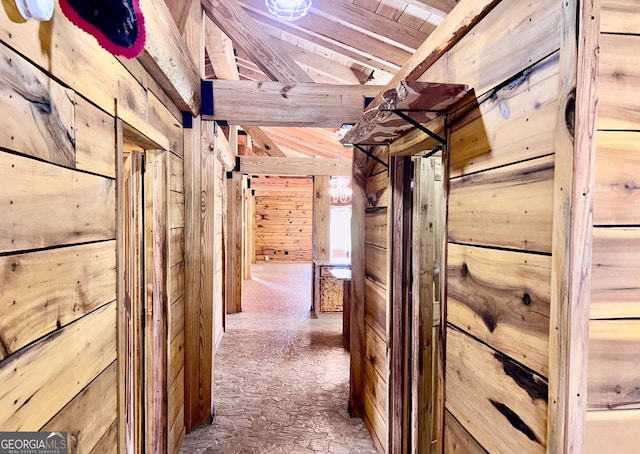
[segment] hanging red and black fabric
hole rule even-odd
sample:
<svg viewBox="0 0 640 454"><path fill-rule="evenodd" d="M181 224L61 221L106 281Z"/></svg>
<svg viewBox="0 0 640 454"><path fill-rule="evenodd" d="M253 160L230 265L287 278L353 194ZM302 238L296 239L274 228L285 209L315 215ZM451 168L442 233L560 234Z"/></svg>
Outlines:
<svg viewBox="0 0 640 454"><path fill-rule="evenodd" d="M135 58L143 51L145 42L145 31L144 18L139 5L139 0L60 0L60 6L62 11L69 20L81 29L95 37L100 45L113 54L123 56L127 58Z"/></svg>

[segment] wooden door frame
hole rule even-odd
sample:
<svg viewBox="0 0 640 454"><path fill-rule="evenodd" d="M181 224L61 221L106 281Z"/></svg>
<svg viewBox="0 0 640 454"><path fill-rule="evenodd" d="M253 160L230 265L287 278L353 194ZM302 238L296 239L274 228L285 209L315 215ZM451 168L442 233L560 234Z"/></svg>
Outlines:
<svg viewBox="0 0 640 454"><path fill-rule="evenodd" d="M136 152L130 155L128 165L125 165L124 137L122 120L116 118L117 218L117 258L118 278L117 282L118 332L118 384L119 408L119 452L141 452L143 447L144 426L143 391L142 382L143 374L142 353L143 330L142 311L141 307L144 289L141 280L143 263L142 244L143 240L142 223L142 156Z"/></svg>
<svg viewBox="0 0 640 454"><path fill-rule="evenodd" d="M168 347L167 342L168 297L167 293L168 283L168 252L167 240L168 218L167 175L168 167L167 150L145 150L144 190L145 212L144 226L145 236L145 314L145 399L146 403L145 440L146 452L161 454L167 452L168 439L167 404L168 387L167 382L168 363L167 358Z"/></svg>
<svg viewBox="0 0 640 454"><path fill-rule="evenodd" d="M434 374L434 348L437 344L434 340L434 320L438 320L440 315L436 313L435 301L440 299L435 294L441 285L434 289L434 285L437 281L435 266L437 265L440 238L438 234L439 222L437 209L442 207L434 198L438 193L436 189L436 160L442 158L415 158L414 183L412 241L412 292L413 296L412 315L412 373L411 389L412 407L411 441L415 453L431 453L431 446L434 436L432 427L435 420L434 397L434 380L437 385L437 378Z"/></svg>
<svg viewBox="0 0 640 454"><path fill-rule="evenodd" d="M411 263L409 246L411 239L411 159L404 156L392 156L390 162L390 177L392 189L391 232L391 338L390 369L389 432L390 452L408 452L410 439L410 366L411 356L409 347L411 339L410 304Z"/></svg>
<svg viewBox="0 0 640 454"><path fill-rule="evenodd" d="M167 151L143 149L156 146L117 117L116 124L117 238L117 277L118 324L117 328L119 419L118 452L145 452L164 453L167 449L167 316L167 231L168 225L167 194L168 164ZM141 178L127 181L124 162L125 136L137 143L136 138L140 140L140 154L134 153L138 157L130 157L134 172ZM127 194L136 196L137 202L127 198ZM133 233L133 242L129 239L127 231ZM126 269L131 269L128 276L124 275ZM129 344L135 338L134 345Z"/></svg>
<svg viewBox="0 0 640 454"><path fill-rule="evenodd" d="M413 452L422 453L441 452L444 410L444 370L445 328L442 321L446 320L446 231L448 172L448 155L443 151L441 180L442 188L437 204L433 199L436 180L435 170L430 162L419 158L421 163L425 162L430 171L417 165L412 173L411 157L396 156L392 158L390 167L392 189L391 238L392 242L391 263L391 330L389 424L390 452ZM423 270L421 257L429 254L434 264L439 253L440 271L438 278L434 268ZM422 231L426 228L433 233L431 244L424 244ZM426 221L424 226L417 221L421 216ZM425 291L423 280L428 281L429 289ZM434 320L441 320L434 331ZM433 303L437 299L441 302L437 308ZM434 281L438 284L436 290L431 287ZM412 178L414 183L413 196L411 186ZM429 355L423 354L428 346ZM436 212L435 205L441 205ZM411 288L414 295L408 294Z"/></svg>

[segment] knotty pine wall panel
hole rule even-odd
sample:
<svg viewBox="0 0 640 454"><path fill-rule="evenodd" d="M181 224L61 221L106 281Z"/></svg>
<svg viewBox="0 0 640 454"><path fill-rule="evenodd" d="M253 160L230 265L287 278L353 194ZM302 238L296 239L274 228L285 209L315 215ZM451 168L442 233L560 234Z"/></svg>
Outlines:
<svg viewBox="0 0 640 454"><path fill-rule="evenodd" d="M389 340L387 324L390 316L389 309L388 280L389 268L388 253L389 233L389 213L388 208L391 190L388 169L375 160L368 158L366 167L367 175L365 191L364 238L364 266L365 276L364 299L364 356L363 360L364 380L363 390L364 398L364 412L363 419L372 435L373 440L383 453L387 450L388 442L389 388L388 384L389 368L389 359L387 355ZM379 147L373 152L383 162L388 162L388 152L386 147Z"/></svg>
<svg viewBox="0 0 640 454"><path fill-rule="evenodd" d="M112 178L116 178L114 162L116 158L116 154L114 137L115 131L115 122L113 117L95 106L80 96L75 96L75 113L76 168Z"/></svg>
<svg viewBox="0 0 640 454"><path fill-rule="evenodd" d="M487 452L480 445L451 414L449 411L445 411L444 430L445 430L444 437L444 452L448 454L486 454Z"/></svg>
<svg viewBox="0 0 640 454"><path fill-rule="evenodd" d="M313 199L313 191L309 190L298 191L294 190L268 191L256 189L255 194L255 227L254 236L256 256L256 261L264 261L267 256L271 260L281 262L310 262L312 258Z"/></svg>
<svg viewBox="0 0 640 454"><path fill-rule="evenodd" d="M116 301L103 306L71 324L59 329L0 362L0 380L7 391L0 400L0 427L7 431L35 431L41 428L69 402L112 363L116 360ZM115 395L116 389L110 391Z"/></svg>
<svg viewBox="0 0 640 454"><path fill-rule="evenodd" d="M89 38L56 10L52 22L16 21L15 4L6 2L0 16L0 108L5 114L0 117L0 179L2 186L0 201L5 215L0 221L2 262L0 269L0 339L7 340L0 349L0 377L12 391L0 398L0 430L67 430L79 452L115 452L118 439L118 393L116 339L116 120L116 103L118 115L148 137L175 148L171 164L172 213L167 256L172 265L167 290L174 300L170 310L172 337L178 339L183 318L178 309L184 289L184 233L183 202L180 202L183 182L181 113L138 62L122 63ZM173 422L178 434L184 432L178 415ZM178 403L184 393L174 387ZM173 357L180 358L178 341ZM176 362L170 372L175 377Z"/></svg>
<svg viewBox="0 0 640 454"><path fill-rule="evenodd" d="M637 20L640 15L640 3L630 0L602 0L601 4L599 47L598 109L592 257L587 398L586 454L593 454L607 451L625 454L637 451L640 435L635 429L640 421L640 283L638 261L640 254L640 195L638 173L640 166L640 43L640 27Z"/></svg>
<svg viewBox="0 0 640 454"><path fill-rule="evenodd" d="M499 351L503 352L543 376L548 376L549 360L549 321L551 260L549 256L528 254L453 244L448 245L447 282L447 321Z"/></svg>
<svg viewBox="0 0 640 454"><path fill-rule="evenodd" d="M550 253L551 248L553 213L553 176L554 156L549 156L452 179L450 183L448 225L449 241L468 244Z"/></svg>
<svg viewBox="0 0 640 454"><path fill-rule="evenodd" d="M44 336L83 317L104 304L115 300L116 280L115 240L56 249L14 254L0 258L0 331L3 341L3 348L6 355L11 355Z"/></svg>
<svg viewBox="0 0 640 454"><path fill-rule="evenodd" d="M78 172L39 161L7 153L0 153L0 174L5 190L0 193L0 205L4 207L4 217L0 224L0 252L8 252L115 239L115 181L104 177Z"/></svg>
<svg viewBox="0 0 640 454"><path fill-rule="evenodd" d="M112 427L117 421L117 396L113 391L117 386L117 362L115 361L107 368L41 429L47 431L58 431L63 427L69 434L69 441L71 446L76 449L80 449L84 452L101 452L97 448L103 438L109 433L113 431Z"/></svg>
<svg viewBox="0 0 640 454"><path fill-rule="evenodd" d="M446 407L458 421L464 421L465 429L489 452L509 452L546 453L546 434L548 386L545 379L527 370L506 356L477 341L463 332L454 328L447 328L446 362Z"/></svg>
<svg viewBox="0 0 640 454"><path fill-rule="evenodd" d="M473 95L449 115L451 130L448 201L447 300L446 370L445 405L451 416L445 417L444 448L456 447L455 437L477 452L545 452L547 439L547 385L549 345L550 278L553 214L554 164L558 102L561 2L550 0L535 2L502 0L438 61L445 61L447 78L441 82L468 84ZM418 78L427 81L443 73L441 63Z"/></svg>

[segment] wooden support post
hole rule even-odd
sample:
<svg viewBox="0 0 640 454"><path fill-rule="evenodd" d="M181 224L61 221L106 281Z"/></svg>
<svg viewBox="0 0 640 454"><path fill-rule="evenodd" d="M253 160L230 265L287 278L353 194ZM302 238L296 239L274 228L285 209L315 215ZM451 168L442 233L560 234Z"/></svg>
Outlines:
<svg viewBox="0 0 640 454"><path fill-rule="evenodd" d="M198 402L199 362L199 340L198 336L200 293L200 264L201 232L200 211L201 163L202 155L200 151L201 123L200 118L193 118L193 128L184 130L184 174L185 196L185 373L185 422L187 433L203 422L199 418Z"/></svg>
<svg viewBox="0 0 640 454"><path fill-rule="evenodd" d="M362 417L364 408L363 398L364 382L364 355L365 329L364 322L365 280L365 241L363 233L365 229L365 199L367 178L366 173L367 158L365 154L353 149L352 210L351 233L352 240L351 249L351 266L352 270L351 291L350 334L350 384L349 405L352 416Z"/></svg>
<svg viewBox="0 0 640 454"><path fill-rule="evenodd" d="M548 426L548 452L579 453L584 452L587 393L587 377L593 212L595 153L595 136L597 112L598 41L599 31L600 1L569 0L563 3L560 61L560 86L555 153L553 235L552 250L552 281L551 285Z"/></svg>
<svg viewBox="0 0 640 454"><path fill-rule="evenodd" d="M227 222L226 239L227 243L226 251L227 269L226 280L226 313L229 314L241 312L242 286L242 278L243 244L242 240L243 230L242 222L243 216L243 199L242 174L233 171L227 181Z"/></svg>
<svg viewBox="0 0 640 454"><path fill-rule="evenodd" d="M312 240L313 246L313 260L328 260L330 256L330 176L314 176L313 220Z"/></svg>
<svg viewBox="0 0 640 454"><path fill-rule="evenodd" d="M200 255L199 259L200 267L200 287L198 319L198 343L199 347L198 360L199 367L198 380L198 420L203 423L210 423L212 419L212 403L211 399L212 379L212 365L214 317L214 259L215 255L214 232L214 205L215 201L214 188L214 179L215 163L217 159L215 147L214 126L213 122L202 121L201 126L200 155L200 169L201 173L200 184L199 214L200 230Z"/></svg>
<svg viewBox="0 0 640 454"><path fill-rule="evenodd" d="M244 261L243 266L243 279L251 279L252 275L253 250L254 242L253 234L254 232L254 198L252 195L252 189L248 185L248 180L246 174L243 178L244 198L244 233L243 237L244 243L244 252L243 257Z"/></svg>
<svg viewBox="0 0 640 454"><path fill-rule="evenodd" d="M391 217L392 236L391 241L392 249L391 254L391 336L389 428L390 432L390 452L409 452L409 422L410 414L409 389L410 377L409 362L410 356L409 341L411 334L409 318L410 291L410 247L411 208L410 197L411 162L409 157L391 157L392 210Z"/></svg>

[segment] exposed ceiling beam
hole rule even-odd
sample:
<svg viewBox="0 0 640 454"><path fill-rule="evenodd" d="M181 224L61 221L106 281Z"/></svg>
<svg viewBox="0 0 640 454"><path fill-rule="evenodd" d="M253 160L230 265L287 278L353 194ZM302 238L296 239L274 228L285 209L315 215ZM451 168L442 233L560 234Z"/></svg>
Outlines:
<svg viewBox="0 0 640 454"><path fill-rule="evenodd" d="M350 158L352 154L351 150L341 145L337 136L328 132L324 129L318 128L290 128L282 127L278 128L270 127L262 127L263 131L271 137L278 143L283 146L288 146L294 148L302 148L310 152L319 156L333 158Z"/></svg>
<svg viewBox="0 0 640 454"><path fill-rule="evenodd" d="M477 23L498 4L501 0L463 0L459 7L452 10L443 21L416 52L394 76L386 86L378 95L370 107L374 107L380 103L382 92L397 87L402 80L416 80L434 63L446 52L452 47Z"/></svg>
<svg viewBox="0 0 640 454"><path fill-rule="evenodd" d="M239 54L236 58L236 61L237 67L241 69L244 68L248 69L255 72L260 72L260 73L265 75L256 64L251 61L251 60L244 56L244 55L241 50ZM229 79L224 79L227 80Z"/></svg>
<svg viewBox="0 0 640 454"><path fill-rule="evenodd" d="M205 15L205 42L206 48L217 78L227 80L239 80L240 76L231 40ZM246 126L244 128L254 141L258 142L269 156L286 156L274 141L257 126Z"/></svg>
<svg viewBox="0 0 640 454"><path fill-rule="evenodd" d="M350 149L344 147L340 142L340 138L337 134L338 129L330 128L294 128L280 127L278 128L265 126L263 130L278 142L280 136L302 143L310 150L317 150L317 152L327 153L336 158L351 158L352 153Z"/></svg>
<svg viewBox="0 0 640 454"><path fill-rule="evenodd" d="M222 32L218 26L214 24L208 16L204 16L205 26L205 47L215 74L217 79L232 80L238 80L239 76L234 53L232 40Z"/></svg>
<svg viewBox="0 0 640 454"><path fill-rule="evenodd" d="M295 46L285 42L281 42L281 47L291 55L310 76L316 83L340 84L355 85L360 83L354 72L349 68L320 56L313 54ZM241 51L239 51L236 60L239 67L244 68L255 71L260 71L258 67ZM301 54L305 52L315 56L310 59L315 64L313 66L306 64L306 60L293 54L299 51ZM326 62L325 69L316 69L315 66L320 66L320 61ZM335 70L338 75L331 72Z"/></svg>
<svg viewBox="0 0 640 454"><path fill-rule="evenodd" d="M252 175L306 176L350 176L352 171L352 166L351 159L323 159L307 158L275 157L264 157L242 156L239 159L239 166L236 170L241 173Z"/></svg>
<svg viewBox="0 0 640 454"><path fill-rule="evenodd" d="M438 15L444 17L458 4L459 0L404 0L408 3L415 4L424 7Z"/></svg>
<svg viewBox="0 0 640 454"><path fill-rule="evenodd" d="M323 47L332 52L341 54L359 63L363 66L376 70L381 70L393 74L400 69L401 65L394 64L370 54L374 49L369 49L365 52L344 44L335 41L320 34L298 27L291 27L281 30L282 24L273 18L250 11L249 15L257 21L261 23L270 36L277 38L284 32L303 40Z"/></svg>
<svg viewBox="0 0 640 454"><path fill-rule="evenodd" d="M138 60L167 93L181 110L191 112L194 116L199 114L201 104L200 91L200 74L189 52L170 12L163 0L141 0L140 4L145 16L145 23L147 30L147 34L144 52L139 56Z"/></svg>
<svg viewBox="0 0 640 454"><path fill-rule="evenodd" d="M245 126L243 128L251 138L261 146L266 152L270 156L278 156L282 157L286 156L285 154L279 147L261 128L254 126Z"/></svg>
<svg viewBox="0 0 640 454"><path fill-rule="evenodd" d="M254 57L254 62L273 80L292 82L312 82L311 78L292 60L262 28L258 26L240 6L236 0L202 0L202 5L207 15L234 43L238 47Z"/></svg>
<svg viewBox="0 0 640 454"><path fill-rule="evenodd" d="M368 75L321 56L289 43L281 41L280 46L301 66L310 68L321 74L324 74L344 84L361 84L361 78L367 79ZM356 73L360 73L361 77L358 77Z"/></svg>
<svg viewBox="0 0 640 454"><path fill-rule="evenodd" d="M291 84L271 82L226 81L214 80L213 86L214 114L205 118L226 121L232 124L266 126L338 127L344 123L356 123L363 113L365 98L373 96L380 90L380 86L355 85L303 84L305 83Z"/></svg>
<svg viewBox="0 0 640 454"><path fill-rule="evenodd" d="M197 1L199 2L201 0L165 0L165 2L172 15L180 33L184 32L186 22L189 15L189 11L193 2Z"/></svg>
<svg viewBox="0 0 640 454"><path fill-rule="evenodd" d="M330 20L336 21L348 27L356 29L394 45L399 44L403 45L409 50L415 50L423 43L428 35L408 26L349 2L333 0L323 0L318 3L318 8L312 3L311 13L325 17Z"/></svg>
<svg viewBox="0 0 640 454"><path fill-rule="evenodd" d="M240 76L240 80L259 82L262 81L270 81L270 79L265 75L259 72L254 71L245 68L241 68Z"/></svg>
<svg viewBox="0 0 640 454"><path fill-rule="evenodd" d="M402 49L382 41L377 38L315 14L310 13L293 22L274 19L279 24L279 28L290 29L302 29L333 41L337 45L350 49L355 49L363 53L368 57L378 59L385 62L402 66L414 49ZM259 0L240 0L241 4L248 10L255 14L272 19L272 15L267 11L263 1Z"/></svg>

